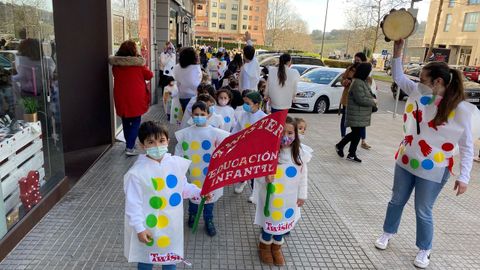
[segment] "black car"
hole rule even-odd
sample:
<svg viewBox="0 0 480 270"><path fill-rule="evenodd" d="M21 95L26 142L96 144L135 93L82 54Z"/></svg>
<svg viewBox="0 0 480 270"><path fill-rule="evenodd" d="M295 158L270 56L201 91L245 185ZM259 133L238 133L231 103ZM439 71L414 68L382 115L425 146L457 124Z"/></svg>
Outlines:
<svg viewBox="0 0 480 270"><path fill-rule="evenodd" d="M465 78L464 84L464 88L466 96L466 101L471 103L475 105L480 108L480 84L471 81ZM404 72L406 76L413 81L418 83L421 69L421 67L417 67L408 69ZM395 100L398 89L398 86L394 81L391 86L391 91ZM399 100L403 100L408 95L400 89Z"/></svg>
<svg viewBox="0 0 480 270"><path fill-rule="evenodd" d="M310 65L321 66L325 66L322 60L314 57L303 56L299 55L291 55L292 60L292 64L299 64ZM264 59L259 62L260 66L266 67L271 66L278 66L279 62L280 54L276 55L274 55L270 57Z"/></svg>

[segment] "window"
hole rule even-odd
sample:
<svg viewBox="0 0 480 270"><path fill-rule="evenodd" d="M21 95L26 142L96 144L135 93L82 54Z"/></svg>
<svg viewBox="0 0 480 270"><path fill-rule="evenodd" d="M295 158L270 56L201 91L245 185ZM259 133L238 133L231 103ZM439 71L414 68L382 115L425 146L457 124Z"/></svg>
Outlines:
<svg viewBox="0 0 480 270"><path fill-rule="evenodd" d="M469 5L473 5L480 4L480 0L469 0L468 3Z"/></svg>
<svg viewBox="0 0 480 270"><path fill-rule="evenodd" d="M203 10L203 6L201 5L197 5L197 10Z"/></svg>
<svg viewBox="0 0 480 270"><path fill-rule="evenodd" d="M247 30L247 25L243 25L242 28L243 30Z"/></svg>
<svg viewBox="0 0 480 270"><path fill-rule="evenodd" d="M337 77L338 73L339 72L333 71L320 70L317 70L306 73L301 79L301 81L319 84L329 85L328 84Z"/></svg>
<svg viewBox="0 0 480 270"><path fill-rule="evenodd" d="M216 28L217 27L216 23L213 23L211 24L212 28Z"/></svg>
<svg viewBox="0 0 480 270"><path fill-rule="evenodd" d="M249 16L249 20L252 21L252 16Z"/></svg>
<svg viewBox="0 0 480 270"><path fill-rule="evenodd" d="M454 7L455 1L456 0L449 0L448 8L449 7Z"/></svg>
<svg viewBox="0 0 480 270"><path fill-rule="evenodd" d="M237 30L237 25L236 24L232 24L231 26L231 30Z"/></svg>
<svg viewBox="0 0 480 270"><path fill-rule="evenodd" d="M452 20L452 14L447 14L446 17L445 21L444 32L449 32L450 27Z"/></svg>
<svg viewBox="0 0 480 270"><path fill-rule="evenodd" d="M249 30L251 30L251 26L249 24L248 29Z"/></svg>
<svg viewBox="0 0 480 270"><path fill-rule="evenodd" d="M258 26L254 26L253 30L257 31L258 30Z"/></svg>
<svg viewBox="0 0 480 270"><path fill-rule="evenodd" d="M225 10L227 8L226 3L220 3L220 9L224 9Z"/></svg>
<svg viewBox="0 0 480 270"><path fill-rule="evenodd" d="M212 2L212 7L217 7L217 2Z"/></svg>
<svg viewBox="0 0 480 270"><path fill-rule="evenodd" d="M224 13L220 13L219 18L222 19L226 19L226 14Z"/></svg>
<svg viewBox="0 0 480 270"><path fill-rule="evenodd" d="M238 4L232 4L232 10L236 10L234 11L238 10Z"/></svg>
<svg viewBox="0 0 480 270"><path fill-rule="evenodd" d="M480 12L474 12L472 13L466 13L465 15L463 27L463 31L466 32L476 32L479 18Z"/></svg>
<svg viewBox="0 0 480 270"><path fill-rule="evenodd" d="M259 17L257 16L255 16L255 21L259 21Z"/></svg>
<svg viewBox="0 0 480 270"><path fill-rule="evenodd" d="M248 5L244 5L243 9L246 10L248 10Z"/></svg>
<svg viewBox="0 0 480 270"><path fill-rule="evenodd" d="M216 12L212 12L212 17L215 18L217 17L217 13Z"/></svg>
<svg viewBox="0 0 480 270"><path fill-rule="evenodd" d="M231 17L232 20L238 20L238 15L234 14L232 14Z"/></svg>
<svg viewBox="0 0 480 270"><path fill-rule="evenodd" d="M225 29L225 24L224 23L220 23L219 25L219 29Z"/></svg>
<svg viewBox="0 0 480 270"><path fill-rule="evenodd" d="M255 9L256 12L259 12L260 11L260 7L258 6L256 6Z"/></svg>
<svg viewBox="0 0 480 270"><path fill-rule="evenodd" d="M248 16L247 15L243 15L243 20L247 20L248 18Z"/></svg>
<svg viewBox="0 0 480 270"><path fill-rule="evenodd" d="M207 27L208 27L208 22L204 22L203 21L202 26Z"/></svg>

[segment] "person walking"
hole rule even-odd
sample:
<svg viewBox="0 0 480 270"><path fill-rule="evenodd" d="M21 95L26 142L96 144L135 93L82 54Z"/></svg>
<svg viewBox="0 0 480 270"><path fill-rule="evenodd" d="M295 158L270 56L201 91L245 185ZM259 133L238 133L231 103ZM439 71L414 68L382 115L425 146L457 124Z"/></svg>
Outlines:
<svg viewBox="0 0 480 270"><path fill-rule="evenodd" d="M192 97L196 95L197 89L201 82L202 78L202 73L201 68L199 62L199 58L196 52L193 47L185 47L180 50L179 55L179 64L176 65L174 69L174 76L176 83L177 81L178 94L182 109L185 112L186 107Z"/></svg>
<svg viewBox="0 0 480 270"><path fill-rule="evenodd" d="M123 42L115 55L109 57L109 63L113 66L112 70L114 79L114 99L116 112L118 116L122 118L123 131L126 142L125 154L129 156L139 155L135 148L135 144L141 120L141 116L148 111L150 100L150 94L145 81L152 79L153 74L146 66L146 61L138 54L136 45L134 41L128 40Z"/></svg>
<svg viewBox="0 0 480 270"><path fill-rule="evenodd" d="M273 113L282 110L290 109L293 100L297 92L297 86L300 78L300 74L297 70L290 68L292 61L291 56L287 53L280 55L279 62L279 67L269 67L269 74L272 74L267 81L267 95L270 101L271 111Z"/></svg>
<svg viewBox="0 0 480 270"><path fill-rule="evenodd" d="M368 63L368 60L366 56L363 52L359 52L355 54L354 59L354 64L367 63ZM371 147L366 141L366 128L362 128L360 131L361 137L361 146L362 148L367 150L371 149ZM371 76L371 74L370 73L367 79L367 82L370 88L370 89L374 89L376 86L375 82Z"/></svg>
<svg viewBox="0 0 480 270"><path fill-rule="evenodd" d="M245 38L247 45L243 49L243 56L244 64L242 65L239 77L239 91L242 92L245 90L252 90L257 91L258 83L260 79L260 72L261 74L260 66L255 56L255 49L252 42L250 33L247 31L245 34Z"/></svg>
<svg viewBox="0 0 480 270"><path fill-rule="evenodd" d="M163 94L163 89L168 85L171 80L170 78L173 77L173 70L175 66L176 62L176 53L174 45L170 42L166 42L165 47L162 53L160 54L159 59L159 67L160 71L159 72L160 76L159 85L160 86L162 91L162 96Z"/></svg>
<svg viewBox="0 0 480 270"><path fill-rule="evenodd" d="M370 63L362 63L358 65L351 84L348 96L348 103L346 113L345 125L351 128L351 132L346 135L339 143L334 146L338 155L343 158L344 154L343 150L346 144L350 143L349 153L347 156L347 160L361 163L362 161L357 157L356 152L358 144L361 138L361 129L370 125L371 120L372 108L376 106L376 103L372 95L367 82L368 75L370 74L372 67Z"/></svg>
<svg viewBox="0 0 480 270"><path fill-rule="evenodd" d="M345 137L346 133L345 119L346 113L346 108L348 104L348 97L349 89L353 79L358 63L355 63L350 66L349 66L345 72L342 77L342 86L344 86L344 90L343 90L340 102L340 106L339 115L341 114L340 128L341 138Z"/></svg>
<svg viewBox="0 0 480 270"><path fill-rule="evenodd" d="M384 233L376 240L375 245L378 249L383 250L387 248L389 242L398 231L404 207L408 201L413 190L415 189L416 237L416 245L419 250L414 260L414 265L420 268L425 268L429 265L434 229L432 212L436 199L447 182L454 164L453 156L458 149L460 156L460 173L455 182L454 188L457 196L466 192L473 162L474 148L472 131L473 115L475 106L465 101L462 75L458 70L450 68L445 62L431 62L424 66L420 74L420 83L416 83L407 78L403 72L401 56L405 40L395 41L392 65L392 77L397 84L409 97L406 104L405 113L403 117L405 136L399 147L396 157L393 185L393 193L387 209L383 227Z"/></svg>
<svg viewBox="0 0 480 270"><path fill-rule="evenodd" d="M199 58L200 56L200 61L202 68L206 69L207 68L208 58L207 54L206 53L204 48L203 47L200 51Z"/></svg>

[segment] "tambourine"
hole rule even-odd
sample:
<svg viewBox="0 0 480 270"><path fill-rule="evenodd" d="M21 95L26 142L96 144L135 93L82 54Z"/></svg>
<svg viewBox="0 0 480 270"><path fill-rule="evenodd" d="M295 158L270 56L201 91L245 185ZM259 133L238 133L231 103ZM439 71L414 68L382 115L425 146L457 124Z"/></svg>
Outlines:
<svg viewBox="0 0 480 270"><path fill-rule="evenodd" d="M403 8L399 10L392 9L389 14L385 15L380 25L384 34L386 42L397 41L401 39L405 39L414 33L416 25L416 18L409 12Z"/></svg>

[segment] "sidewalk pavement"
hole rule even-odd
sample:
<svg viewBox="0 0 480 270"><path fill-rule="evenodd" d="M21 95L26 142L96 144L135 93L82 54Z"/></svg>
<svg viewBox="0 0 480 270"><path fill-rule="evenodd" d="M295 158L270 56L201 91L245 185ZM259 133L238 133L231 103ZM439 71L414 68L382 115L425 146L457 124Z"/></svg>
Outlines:
<svg viewBox="0 0 480 270"><path fill-rule="evenodd" d="M294 114L305 118L309 124L305 143L315 149L314 158L309 164L309 198L302 211L302 219L287 240L284 251L287 262L285 269L414 269L412 262L416 252L413 198L406 207L399 235L392 242L389 250L377 251L372 243L381 232L386 206L390 196L393 177L393 155L401 137L401 120L392 120L391 115L376 113L373 120L373 126L368 129L368 141L373 147L370 151L360 150L358 155L364 160L364 164L355 164L338 158L332 146L339 140L338 115ZM136 159L125 157L122 143L117 143L47 215L0 264L0 269L135 269L135 264L128 264L123 256L123 232L124 202L122 176ZM278 269L263 265L259 261L256 248L259 230L253 225L254 205L247 203L248 191L241 195L235 195L231 186L224 191L224 197L215 206L215 221L219 234L212 239L203 232L203 222L199 226L199 231L194 236L186 226L185 233L185 258L194 264L192 269ZM474 172L468 193L460 197L455 197L452 190L453 180L448 184L440 196L435 209L435 230L434 250L430 269L480 269L480 260L478 253L480 246L480 213L475 211L480 202L478 182L480 167L475 163ZM166 120L160 108L155 105L144 119ZM180 269L190 269L179 264Z"/></svg>

